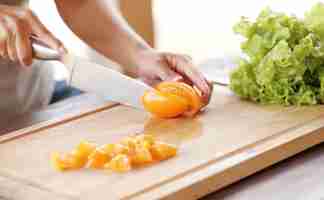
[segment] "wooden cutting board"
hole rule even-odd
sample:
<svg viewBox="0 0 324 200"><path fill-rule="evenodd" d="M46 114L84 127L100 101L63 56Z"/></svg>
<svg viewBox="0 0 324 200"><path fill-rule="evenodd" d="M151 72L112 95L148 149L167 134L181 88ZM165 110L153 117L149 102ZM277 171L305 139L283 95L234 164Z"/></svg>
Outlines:
<svg viewBox="0 0 324 200"><path fill-rule="evenodd" d="M40 130L12 140L5 140L0 143L0 195L9 199L85 199L187 199L195 199L226 186L240 179L323 141L324 137L324 106L297 107L263 106L241 100L235 97L226 87L216 87L212 101L205 112L193 119L175 119L165 120L152 118L146 113L123 106L119 106L77 118L73 120ZM63 173L55 171L50 165L49 160L50 153L57 150L68 151L83 138L100 144L114 142L125 136L146 133L154 134L162 140L178 145L180 151L177 157L159 164L135 170L125 174L118 174L102 171L83 170Z"/></svg>

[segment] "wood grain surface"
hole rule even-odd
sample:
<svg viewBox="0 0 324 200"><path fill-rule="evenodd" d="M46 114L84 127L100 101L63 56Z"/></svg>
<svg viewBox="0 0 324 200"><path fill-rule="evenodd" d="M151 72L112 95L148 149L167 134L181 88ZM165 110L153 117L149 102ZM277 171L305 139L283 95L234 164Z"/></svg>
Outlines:
<svg viewBox="0 0 324 200"><path fill-rule="evenodd" d="M324 176L324 170L323 166L324 160L324 144L322 143L310 149L266 169L228 187L204 197L200 200L281 200L285 200L289 199L300 200L324 200L324 192L323 188L324 182L323 178Z"/></svg>
<svg viewBox="0 0 324 200"><path fill-rule="evenodd" d="M1 117L0 124L0 143L9 140L19 137L23 136L25 134L30 134L40 129L46 128L52 126L69 121L84 115L88 115L95 112L98 112L99 110L108 109L119 104L106 100L105 98L95 95L91 93L86 94L82 94L62 101L48 106L47 108L37 111L31 112L18 116L6 118Z"/></svg>
<svg viewBox="0 0 324 200"><path fill-rule="evenodd" d="M19 189L16 195L21 194L30 187L37 189L35 197L43 196L42 192L51 193L60 198L69 199L100 199L104 197L111 199L195 199L226 186L279 161L295 154L323 141L324 137L323 125L324 113L324 106L302 107L263 106L240 100L234 96L228 89L221 87L216 87L212 102L205 112L193 119L177 119L165 120L152 118L147 114L124 106L120 106L98 112L46 129L40 130L14 140L3 141L0 147L0 176L7 180L19 183ZM150 133L165 141L178 145L180 150L179 155L175 158L160 164L140 169L124 174L114 174L109 172L84 170L73 172L62 173L54 171L49 163L49 156L51 152L57 150L66 151L70 149L82 139L87 139L101 144L115 141L125 136L141 133ZM11 188L0 186L0 195L4 196Z"/></svg>

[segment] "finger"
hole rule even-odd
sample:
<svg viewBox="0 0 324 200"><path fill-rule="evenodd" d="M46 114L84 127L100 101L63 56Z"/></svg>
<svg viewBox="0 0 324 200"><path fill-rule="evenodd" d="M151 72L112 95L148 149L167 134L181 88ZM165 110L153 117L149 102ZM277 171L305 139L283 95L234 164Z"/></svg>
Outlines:
<svg viewBox="0 0 324 200"><path fill-rule="evenodd" d="M185 77L183 77L183 80L185 81L182 81L191 86L192 86L195 84L189 79Z"/></svg>
<svg viewBox="0 0 324 200"><path fill-rule="evenodd" d="M17 51L17 57L19 61L20 64L24 66L28 66L32 64L33 57L32 54L32 49L30 37L30 30L29 26L25 23L20 23L22 24L18 24L18 29L16 35L16 39L15 43Z"/></svg>
<svg viewBox="0 0 324 200"><path fill-rule="evenodd" d="M194 86L195 86L201 91L202 95L202 99L206 105L209 101L211 94L211 90L210 86L203 75L196 69L192 62L188 62L188 59L184 58L183 56L172 54L166 53L168 54L164 54L165 58L169 64L169 68L170 67L176 72L184 76L184 77L192 82Z"/></svg>
<svg viewBox="0 0 324 200"><path fill-rule="evenodd" d="M149 85L154 87L155 86L162 81L159 79L145 78L141 78L142 81Z"/></svg>
<svg viewBox="0 0 324 200"><path fill-rule="evenodd" d="M7 46L7 40L5 39L6 40L1 40L0 43L0 56L3 58L10 58L8 57Z"/></svg>
<svg viewBox="0 0 324 200"><path fill-rule="evenodd" d="M8 33L9 31L7 26L5 22L4 21L3 16L0 15L1 19L0 17L0 56L3 58L8 58L7 51L7 43Z"/></svg>
<svg viewBox="0 0 324 200"><path fill-rule="evenodd" d="M177 70L182 74L189 80L193 83L194 87L195 86L201 91L202 99L206 105L207 104L208 104L211 94L210 85L209 87L208 83L205 78L195 67L192 62L188 62L187 60L183 60L180 58L182 57L178 58L179 62L178 65L176 65Z"/></svg>
<svg viewBox="0 0 324 200"><path fill-rule="evenodd" d="M66 52L66 50L63 44L46 28L39 19L39 18L30 11L28 9L25 14L25 18L29 24L31 28L32 33L38 37L38 39L49 47L57 50L63 53L64 52Z"/></svg>
<svg viewBox="0 0 324 200"><path fill-rule="evenodd" d="M163 58L159 60L160 65L164 67L159 68L158 75L158 76L161 80L162 81L173 81L178 82L183 81L183 77L175 72L171 69L168 66L168 62L164 59Z"/></svg>
<svg viewBox="0 0 324 200"><path fill-rule="evenodd" d="M166 81L179 82L185 82L184 78L181 76L175 73L175 74L171 76L167 79L166 80Z"/></svg>
<svg viewBox="0 0 324 200"><path fill-rule="evenodd" d="M8 37L7 44L7 51L9 59L14 62L18 61L17 55L16 44L15 46L16 36L14 32L11 32Z"/></svg>
<svg viewBox="0 0 324 200"><path fill-rule="evenodd" d="M184 81L184 78L182 76L177 73L173 71L168 68L165 68L165 74L164 72L165 76L160 78L163 80L161 81L167 81L182 82Z"/></svg>
<svg viewBox="0 0 324 200"><path fill-rule="evenodd" d="M16 45L16 41L17 23L16 25L17 18L10 16L5 16L4 19L4 24L5 22L7 29L8 27L8 34L6 42L6 46L7 54L10 60L14 62L15 62L18 60L17 55Z"/></svg>
<svg viewBox="0 0 324 200"><path fill-rule="evenodd" d="M183 54L182 56L188 61L186 62L192 62L193 59L192 58L190 55Z"/></svg>

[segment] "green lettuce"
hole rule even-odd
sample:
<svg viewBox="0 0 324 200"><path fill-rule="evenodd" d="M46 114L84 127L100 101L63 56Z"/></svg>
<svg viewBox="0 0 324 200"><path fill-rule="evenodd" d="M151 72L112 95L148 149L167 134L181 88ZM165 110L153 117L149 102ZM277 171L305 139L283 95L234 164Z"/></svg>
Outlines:
<svg viewBox="0 0 324 200"><path fill-rule="evenodd" d="M246 39L242 42L241 47L242 51L246 54L246 58L242 58L237 67L231 74L230 79L230 87L232 91L240 97L264 104L303 105L311 105L324 103L324 3L317 3L310 11L306 13L304 19L300 19L294 16L289 16L283 13L275 12L268 8L264 9L259 15L255 21L250 21L247 17L242 17L240 21L233 28L234 32L241 35Z"/></svg>

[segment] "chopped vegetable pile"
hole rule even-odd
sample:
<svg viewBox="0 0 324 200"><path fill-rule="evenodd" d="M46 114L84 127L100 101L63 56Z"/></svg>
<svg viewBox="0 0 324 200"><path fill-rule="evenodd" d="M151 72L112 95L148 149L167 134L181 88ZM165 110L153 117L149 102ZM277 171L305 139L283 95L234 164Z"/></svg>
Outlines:
<svg viewBox="0 0 324 200"><path fill-rule="evenodd" d="M94 144L87 141L81 141L72 152L61 155L55 151L52 155L51 159L53 166L60 171L79 169L85 167L93 169L108 169L117 172L126 172L130 170L134 167L138 167L168 159L175 156L177 153L177 149L175 146L155 140L153 136L144 134L134 137L128 137L123 139L120 143L108 144L98 147Z"/></svg>
<svg viewBox="0 0 324 200"><path fill-rule="evenodd" d="M320 104L324 103L324 3L318 3L308 12L306 12L304 19L299 19L294 16L289 16L283 13L275 12L267 8L260 13L255 22L251 22L247 18L242 17L240 22L234 26L234 31L247 39L241 44L241 48L247 57L241 59L236 69L231 73L230 82L230 88L240 97L264 104L303 105L307 105Z"/></svg>

